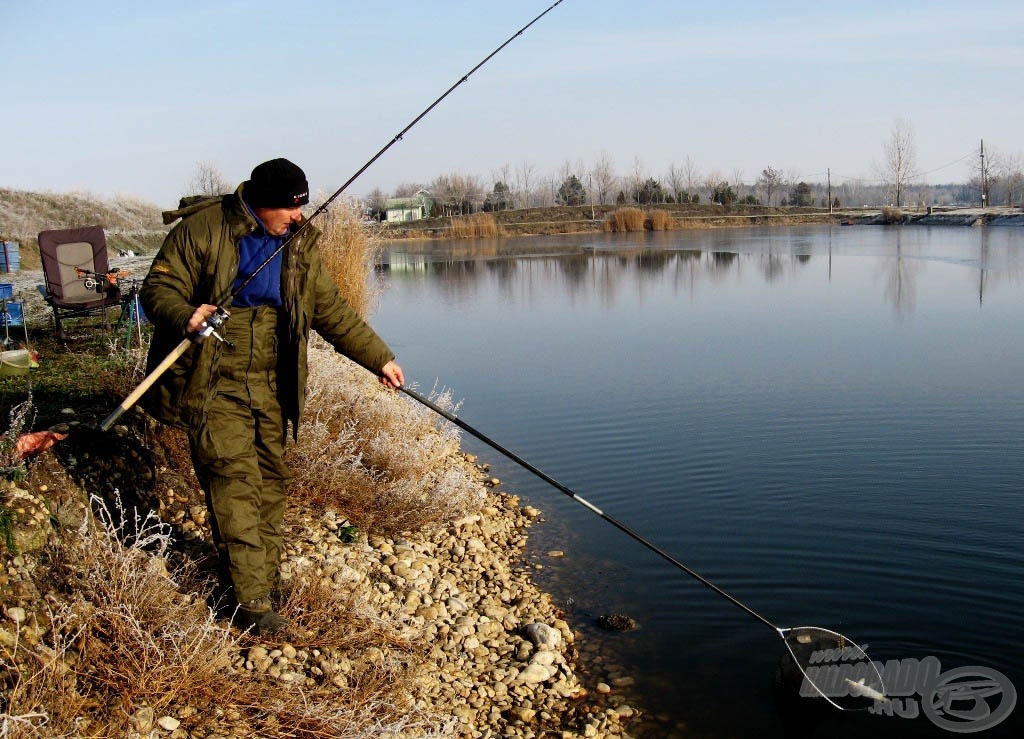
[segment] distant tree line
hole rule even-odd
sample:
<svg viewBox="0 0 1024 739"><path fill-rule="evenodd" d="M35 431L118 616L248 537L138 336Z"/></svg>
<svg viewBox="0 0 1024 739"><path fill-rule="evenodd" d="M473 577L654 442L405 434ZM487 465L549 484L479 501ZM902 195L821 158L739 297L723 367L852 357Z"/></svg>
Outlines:
<svg viewBox="0 0 1024 739"><path fill-rule="evenodd" d="M551 173L543 174L527 160L498 167L488 178L460 172L443 173L430 182L404 182L388 194L377 187L365 196L368 212L383 220L388 199L414 196L423 189L429 193L433 216L450 216L547 206L696 204L705 203L775 207L845 207L959 205L1020 205L1024 199L1024 158L987 147L982 157L979 145L977 172L966 183L925 184L917 163L913 129L907 121L897 119L882 147L882 160L873 164L874 176L870 179L831 175L831 182L807 178L768 164L750 180L738 169L726 174L718 170L701 171L692 155L679 162L670 162L661 177L652 174L637 156L627 173L616 172L610 156L603 152L590 163L566 161ZM212 194L232 189L212 163L201 162L188 186L189 194Z"/></svg>

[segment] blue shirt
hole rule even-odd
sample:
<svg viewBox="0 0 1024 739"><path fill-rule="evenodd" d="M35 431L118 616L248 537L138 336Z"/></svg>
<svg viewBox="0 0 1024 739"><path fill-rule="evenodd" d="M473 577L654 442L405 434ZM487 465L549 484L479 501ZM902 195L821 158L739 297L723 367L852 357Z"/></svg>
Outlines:
<svg viewBox="0 0 1024 739"><path fill-rule="evenodd" d="M267 267L260 271L248 285L234 297L232 305L238 307L272 306L279 308L282 304L280 288L283 252L276 255ZM259 225L256 230L242 238L239 243L239 262L238 275L234 282L234 290L248 277L272 254L277 250L290 233L282 236L275 236L268 233L258 217L252 213Z"/></svg>

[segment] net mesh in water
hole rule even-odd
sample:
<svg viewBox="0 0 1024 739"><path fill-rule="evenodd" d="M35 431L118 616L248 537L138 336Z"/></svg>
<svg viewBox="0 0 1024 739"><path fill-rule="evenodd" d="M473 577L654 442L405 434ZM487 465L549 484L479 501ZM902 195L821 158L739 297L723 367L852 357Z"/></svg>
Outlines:
<svg viewBox="0 0 1024 739"><path fill-rule="evenodd" d="M877 668L862 648L842 634L818 627L795 627L779 630L797 672L789 670L792 678L787 688L796 691L802 698L822 698L834 706L843 710L860 710L869 708L877 702L887 700L883 683Z"/></svg>

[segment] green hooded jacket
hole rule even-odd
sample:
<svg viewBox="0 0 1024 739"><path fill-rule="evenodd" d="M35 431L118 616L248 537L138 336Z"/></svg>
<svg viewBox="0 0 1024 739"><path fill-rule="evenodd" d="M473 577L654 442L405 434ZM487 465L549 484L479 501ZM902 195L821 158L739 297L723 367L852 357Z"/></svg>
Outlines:
<svg viewBox="0 0 1024 739"><path fill-rule="evenodd" d="M185 338L187 323L200 304L222 305L230 296L239 264L239 240L259 226L242 201L244 182L232 195L183 199L178 210L163 213L165 224L183 218L169 233L144 280L140 296L145 313L155 326L147 363L148 374ZM376 374L395 357L386 344L344 299L329 274L323 268L317 243L321 233L310 225L286 247L282 267L282 312L287 316L279 330L277 380L284 425L291 421L295 433L303 409L308 372L307 347L310 329L315 330L339 352ZM204 420L206 407L216 387L220 357L227 348L213 336L192 345L149 389L143 399L145 409L162 422L193 429Z"/></svg>

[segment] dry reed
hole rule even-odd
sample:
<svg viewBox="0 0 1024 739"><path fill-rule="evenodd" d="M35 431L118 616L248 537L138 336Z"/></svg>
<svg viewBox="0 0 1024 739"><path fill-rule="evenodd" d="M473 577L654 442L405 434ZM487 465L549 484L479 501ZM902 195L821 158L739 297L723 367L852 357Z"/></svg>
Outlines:
<svg viewBox="0 0 1024 739"><path fill-rule="evenodd" d="M620 208L608 214L603 225L603 230L607 232L620 232L643 231L645 228L645 215L643 211L637 208Z"/></svg>
<svg viewBox="0 0 1024 739"><path fill-rule="evenodd" d="M904 219L904 214L900 208L896 207L886 206L881 209L881 213L882 221L886 224L902 223Z"/></svg>
<svg viewBox="0 0 1024 739"><path fill-rule="evenodd" d="M490 238L502 235L502 230L493 215L489 213L476 213L466 217L451 218L448 235L454 238Z"/></svg>
<svg viewBox="0 0 1024 739"><path fill-rule="evenodd" d="M380 248L380 240L372 225L361 221L356 207L351 203L337 203L328 208L317 225L322 234L318 245L324 269L330 274L350 305L365 319L372 310L380 294L380 287L371 279Z"/></svg>
<svg viewBox="0 0 1024 739"><path fill-rule="evenodd" d="M664 210L658 209L648 211L645 225L650 230L671 230L674 226L674 221L670 213Z"/></svg>

